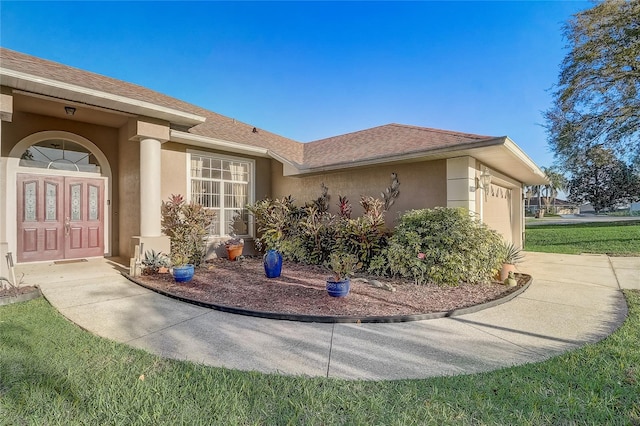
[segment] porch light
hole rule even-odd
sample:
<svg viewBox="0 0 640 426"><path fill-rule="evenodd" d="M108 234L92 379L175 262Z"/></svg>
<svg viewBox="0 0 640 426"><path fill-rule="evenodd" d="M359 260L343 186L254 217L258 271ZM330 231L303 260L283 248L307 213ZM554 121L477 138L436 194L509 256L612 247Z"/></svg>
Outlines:
<svg viewBox="0 0 640 426"><path fill-rule="evenodd" d="M76 110L76 108L69 106L65 106L64 108L67 115L72 116L75 114Z"/></svg>
<svg viewBox="0 0 640 426"><path fill-rule="evenodd" d="M489 172L488 168L485 167L480 176L476 178L476 188L484 190L485 201L487 200L490 190L490 186L492 177Z"/></svg>

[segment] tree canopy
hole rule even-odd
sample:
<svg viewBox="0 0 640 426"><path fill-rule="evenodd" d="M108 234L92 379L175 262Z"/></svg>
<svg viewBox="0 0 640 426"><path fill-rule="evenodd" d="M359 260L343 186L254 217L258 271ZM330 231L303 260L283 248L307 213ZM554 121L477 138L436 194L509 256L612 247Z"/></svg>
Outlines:
<svg viewBox="0 0 640 426"><path fill-rule="evenodd" d="M612 209L618 205L640 200L640 178L624 161L618 160L611 150L597 146L589 149L579 162L580 163L568 183L569 194L569 200L578 203L591 203L596 212L606 209Z"/></svg>
<svg viewBox="0 0 640 426"><path fill-rule="evenodd" d="M561 65L561 69L552 107L544 113L550 144L560 162L569 164L595 146L604 146L628 161L640 161L640 1L605 0L588 10L576 14L563 28L569 51Z"/></svg>

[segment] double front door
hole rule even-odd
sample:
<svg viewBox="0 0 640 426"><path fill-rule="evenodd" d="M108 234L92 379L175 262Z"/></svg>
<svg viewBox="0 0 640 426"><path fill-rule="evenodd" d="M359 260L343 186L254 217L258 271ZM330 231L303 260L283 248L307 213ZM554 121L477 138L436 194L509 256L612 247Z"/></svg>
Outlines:
<svg viewBox="0 0 640 426"><path fill-rule="evenodd" d="M32 174L17 174L17 257L19 262L83 258L83 257L104 256L104 180L99 178L88 178L64 176L52 176Z"/></svg>

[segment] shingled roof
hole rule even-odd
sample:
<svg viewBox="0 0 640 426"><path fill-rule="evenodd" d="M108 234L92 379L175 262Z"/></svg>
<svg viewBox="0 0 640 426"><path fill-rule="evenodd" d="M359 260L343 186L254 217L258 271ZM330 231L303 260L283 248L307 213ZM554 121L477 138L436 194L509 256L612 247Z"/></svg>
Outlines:
<svg viewBox="0 0 640 426"><path fill-rule="evenodd" d="M382 126L320 140L306 144L304 154L304 166L311 168L324 167L332 165L336 165L336 161L343 164L386 158L396 158L412 154L422 153L457 146L463 146L477 142L495 139L495 137L463 133L420 127L398 124L388 124Z"/></svg>
<svg viewBox="0 0 640 426"><path fill-rule="evenodd" d="M508 144L509 158L515 161L523 160L534 176L542 175L537 166L508 138L487 136L397 124L390 124L307 143L302 143L267 131L160 93L137 85L21 53L0 47L0 65L3 74L13 72L17 79L3 78L3 82L12 80L18 90L28 90L19 86L24 79L37 82L41 79L64 86L68 95L87 89L91 91L90 101L101 107L101 96L115 96L125 100L117 105L129 106L139 102L146 103L147 111L154 112L156 107L171 109L157 113L176 119L175 131L204 137L206 146L215 146L215 141L222 141L232 151L236 146L239 151L257 148L277 159L292 166L286 174L298 174L330 169L403 160L410 158L435 158L443 153L457 151L459 155L473 155L480 158L484 155L478 152L478 148ZM484 161L492 161L493 151L486 153ZM521 174L522 180L531 179L531 175Z"/></svg>
<svg viewBox="0 0 640 426"><path fill-rule="evenodd" d="M144 87L105 76L21 53L4 48L0 48L0 65L3 69L7 69L68 84L99 91L161 106L205 117L207 121L189 129L188 132L198 135L267 149L295 163L303 163L303 144L261 129L255 133L253 126L149 89Z"/></svg>

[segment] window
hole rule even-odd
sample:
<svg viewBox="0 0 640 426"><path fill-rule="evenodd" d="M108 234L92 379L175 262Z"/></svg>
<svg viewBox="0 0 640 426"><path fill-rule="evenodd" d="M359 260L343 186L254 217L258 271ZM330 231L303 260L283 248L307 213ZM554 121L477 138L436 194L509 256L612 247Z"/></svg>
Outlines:
<svg viewBox="0 0 640 426"><path fill-rule="evenodd" d="M28 148L22 155L20 161L20 166L60 170L100 173L100 167L96 159L90 151L78 144L70 141L59 139L52 139L36 143Z"/></svg>
<svg viewBox="0 0 640 426"><path fill-rule="evenodd" d="M246 236L250 234L249 215L246 206L252 202L252 188L254 163L250 160L219 156L212 154L192 153L190 155L190 189L191 201L202 205L215 211L216 215L212 235L220 236L233 234Z"/></svg>

